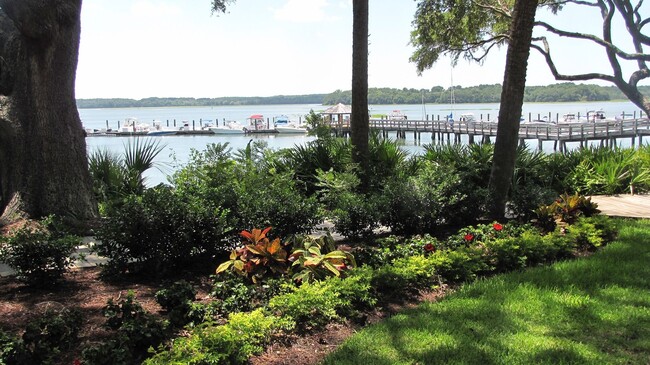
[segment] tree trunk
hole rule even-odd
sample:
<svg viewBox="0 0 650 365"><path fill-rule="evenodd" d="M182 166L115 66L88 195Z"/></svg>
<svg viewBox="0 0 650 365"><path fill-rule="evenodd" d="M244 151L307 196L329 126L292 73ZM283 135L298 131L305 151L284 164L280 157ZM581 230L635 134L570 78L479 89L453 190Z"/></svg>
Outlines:
<svg viewBox="0 0 650 365"><path fill-rule="evenodd" d="M21 218L38 218L52 213L66 218L72 223L86 223L97 217L97 208L93 195L87 159L85 137L76 105L74 89L80 36L80 22L81 0L55 0L46 2L38 0L0 0L0 55L3 61L0 67L0 216L0 225Z"/></svg>
<svg viewBox="0 0 650 365"><path fill-rule="evenodd" d="M516 158L516 153L518 141L518 134L524 94L528 59L536 10L538 4L538 0L517 0L513 12L513 19L510 31L510 41L508 47L499 115L493 162L489 184L489 192L488 205L489 215L494 219L500 219L504 217L508 192L511 187Z"/></svg>
<svg viewBox="0 0 650 365"><path fill-rule="evenodd" d="M368 95L368 0L353 0L353 50L352 83L351 139L353 151L353 160L360 167L362 186L367 187L368 183L369 175L367 170L369 150L368 146L369 132Z"/></svg>

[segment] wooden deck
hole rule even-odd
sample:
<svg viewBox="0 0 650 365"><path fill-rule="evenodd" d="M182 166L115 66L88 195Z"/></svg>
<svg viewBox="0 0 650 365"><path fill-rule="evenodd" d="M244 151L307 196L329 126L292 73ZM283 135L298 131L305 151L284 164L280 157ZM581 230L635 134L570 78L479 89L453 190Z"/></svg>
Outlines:
<svg viewBox="0 0 650 365"><path fill-rule="evenodd" d="M592 196L591 200L597 203L602 214L610 216L644 218L650 218L650 195L617 195L615 196Z"/></svg>

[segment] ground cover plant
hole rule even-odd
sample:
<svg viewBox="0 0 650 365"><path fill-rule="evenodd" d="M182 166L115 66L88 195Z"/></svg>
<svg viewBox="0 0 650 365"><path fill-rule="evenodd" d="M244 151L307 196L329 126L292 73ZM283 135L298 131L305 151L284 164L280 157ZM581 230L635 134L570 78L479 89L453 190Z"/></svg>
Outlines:
<svg viewBox="0 0 650 365"><path fill-rule="evenodd" d="M650 221L621 221L620 236L617 242L587 258L557 263L551 266L501 275L466 285L440 302L423 304L368 328L348 340L322 363L327 364L384 364L481 363L504 364L522 363L549 364L570 363L593 364L647 364L650 351L650 314L647 309L650 305L650 269L646 263L650 252L649 239Z"/></svg>
<svg viewBox="0 0 650 365"><path fill-rule="evenodd" d="M96 292L92 283L78 286L98 299L74 293L76 272L65 273L62 289L51 294L13 286L2 294L11 307L13 298L55 298L69 306L83 308L84 319L103 331L82 354L80 345L71 350L82 363L138 363L150 355L151 363L219 361L239 364L277 340L321 331L335 321L365 324L374 307L385 308L396 299L413 298L422 290L460 284L482 276L546 264L605 246L616 234L607 218L590 216L589 203L580 195L563 194L556 204L541 192L563 186L572 193L571 180L559 179L556 172L579 163L587 151L567 162L535 154L523 155L515 178L511 209L523 221L534 215L536 226L494 222L475 224L482 208L480 203L489 172L491 146L482 144L464 148L448 146L419 157L407 157L391 142L374 138L370 163L376 174L368 187L359 185L355 166L348 164L348 144L339 140L322 141L292 152L267 150L263 144L255 143L231 155L227 145L213 145L193 155L192 161L171 178L174 187L162 186L110 195L102 210L106 220L96 234L105 242L97 250L108 258L114 283L100 282L104 292ZM324 215L336 222L336 230L350 237L366 237L345 247L333 247L329 241L300 239L300 233L311 231ZM370 231L381 222L403 235L374 240ZM0 333L3 348L17 348L21 330L11 325L13 336ZM235 248L230 264L214 276L215 270ZM237 233L246 230L250 236L242 246ZM80 330L81 341L88 342L87 329ZM128 290L146 288L145 293L128 294ZM103 308L109 322L94 313ZM539 194L518 195L532 190L539 187ZM76 300L62 298L67 289ZM420 199L408 204L411 195ZM75 359L63 356L65 364ZM211 358L200 358L209 351ZM133 312L133 318L121 316Z"/></svg>

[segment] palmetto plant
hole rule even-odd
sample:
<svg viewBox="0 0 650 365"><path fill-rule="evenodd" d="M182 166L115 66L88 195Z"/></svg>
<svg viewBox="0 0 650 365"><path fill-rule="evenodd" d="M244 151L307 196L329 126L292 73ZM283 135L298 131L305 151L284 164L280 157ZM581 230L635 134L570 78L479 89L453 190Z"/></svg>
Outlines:
<svg viewBox="0 0 650 365"><path fill-rule="evenodd" d="M144 175L147 170L157 166L155 159L165 147L157 140L137 138L125 144L123 156L104 149L96 151L89 156L89 168L93 181L95 193L100 201L106 201L130 194L141 194L144 190L146 181Z"/></svg>

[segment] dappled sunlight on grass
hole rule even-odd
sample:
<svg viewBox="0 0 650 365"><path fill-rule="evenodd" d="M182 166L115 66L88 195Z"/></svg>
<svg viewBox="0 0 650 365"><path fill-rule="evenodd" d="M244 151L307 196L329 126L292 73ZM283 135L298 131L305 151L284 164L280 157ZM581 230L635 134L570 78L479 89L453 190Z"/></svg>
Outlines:
<svg viewBox="0 0 650 365"><path fill-rule="evenodd" d="M589 257L481 280L460 289L439 302L422 304L368 328L351 338L326 360L325 364L426 364L443 363L466 364L644 364L650 361L650 222L646 221L622 221L619 240Z"/></svg>

